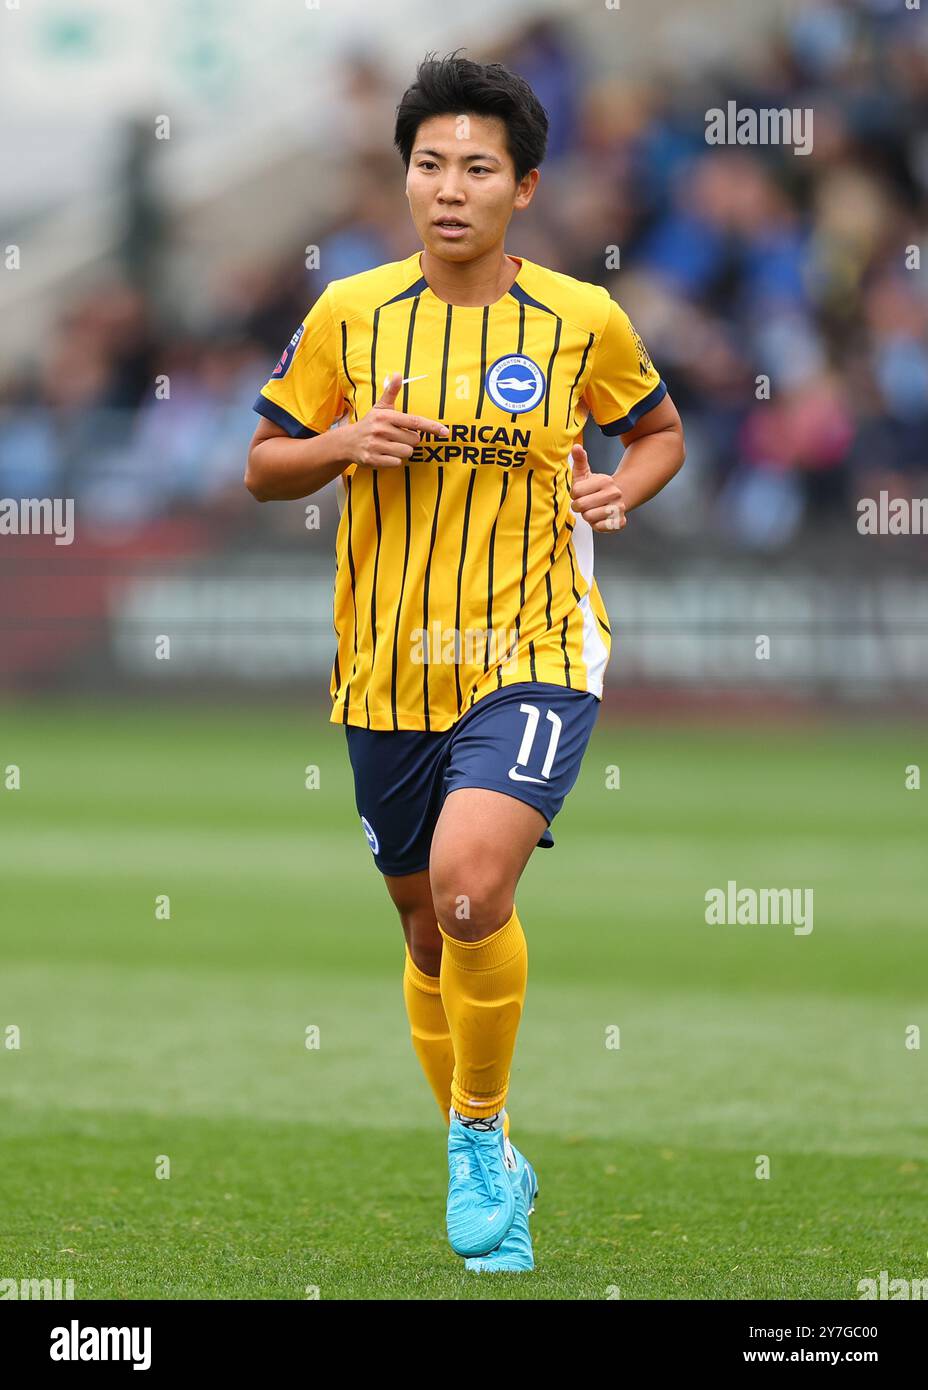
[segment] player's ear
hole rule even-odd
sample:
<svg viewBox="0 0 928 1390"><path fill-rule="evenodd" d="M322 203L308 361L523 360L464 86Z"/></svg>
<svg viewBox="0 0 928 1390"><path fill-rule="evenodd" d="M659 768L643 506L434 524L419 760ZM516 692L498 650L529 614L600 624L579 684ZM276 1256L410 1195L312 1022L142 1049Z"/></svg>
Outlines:
<svg viewBox="0 0 928 1390"><path fill-rule="evenodd" d="M532 169L524 177L516 186L516 191L513 205L520 210L528 206L531 201L540 177L538 169Z"/></svg>

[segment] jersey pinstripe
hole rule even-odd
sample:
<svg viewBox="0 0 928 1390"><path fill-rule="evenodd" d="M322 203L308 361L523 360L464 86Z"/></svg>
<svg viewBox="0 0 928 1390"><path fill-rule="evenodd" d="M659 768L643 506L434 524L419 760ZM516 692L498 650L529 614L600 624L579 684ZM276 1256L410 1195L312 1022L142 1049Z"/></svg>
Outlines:
<svg viewBox="0 0 928 1390"><path fill-rule="evenodd" d="M330 682L332 720L377 729L446 730L484 694L521 680L549 682L601 695L612 634L593 571L593 530L570 510L570 446L580 438L588 414L607 435L624 434L666 391L629 319L605 290L522 259L516 280L504 298L489 306L453 306L440 300L426 284L417 254L330 284L306 316L254 406L296 437L307 437L366 414L380 396L386 374L401 370L404 380L396 408L439 420L450 428L448 440L426 435L405 465L392 470L350 465L337 480L339 509L333 618L338 644Z"/></svg>

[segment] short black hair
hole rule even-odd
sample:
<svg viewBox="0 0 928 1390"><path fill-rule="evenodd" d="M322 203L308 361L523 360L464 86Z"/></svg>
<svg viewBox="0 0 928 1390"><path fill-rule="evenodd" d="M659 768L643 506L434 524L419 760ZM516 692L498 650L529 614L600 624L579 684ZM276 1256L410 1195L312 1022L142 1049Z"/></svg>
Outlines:
<svg viewBox="0 0 928 1390"><path fill-rule="evenodd" d="M548 120L545 110L526 81L499 63L481 64L458 56L456 51L442 59L428 53L418 67L415 81L406 91L397 109L394 141L408 173L415 136L421 123L433 116L467 114L501 119L506 127L509 152L514 165L517 182L543 161L547 144Z"/></svg>

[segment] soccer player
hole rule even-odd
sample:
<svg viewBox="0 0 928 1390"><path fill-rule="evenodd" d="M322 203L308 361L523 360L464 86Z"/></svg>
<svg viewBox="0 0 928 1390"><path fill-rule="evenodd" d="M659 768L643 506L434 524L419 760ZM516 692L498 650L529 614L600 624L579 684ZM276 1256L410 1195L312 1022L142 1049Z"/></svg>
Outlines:
<svg viewBox="0 0 928 1390"><path fill-rule="evenodd" d="M534 1170L509 1141L505 1104L527 979L526 940L513 896L532 849L554 845L549 827L575 780L601 702L611 631L593 572L593 533L619 533L629 512L659 492L685 458L680 418L636 331L608 291L504 251L510 218L531 203L545 151L548 118L528 84L499 64L481 65L456 55L425 59L396 111L395 140L406 170L406 195L421 248L408 257L328 284L294 335L254 405L261 416L249 453L245 484L259 501L305 498L335 479L339 501L334 608L337 647L331 679L332 721L344 726L361 825L405 932L404 993L414 1048L448 1126L449 1183L446 1222L450 1244L473 1270L531 1270L533 1258L527 1218L538 1188ZM616 473L592 473L581 441L587 416L626 448Z"/></svg>

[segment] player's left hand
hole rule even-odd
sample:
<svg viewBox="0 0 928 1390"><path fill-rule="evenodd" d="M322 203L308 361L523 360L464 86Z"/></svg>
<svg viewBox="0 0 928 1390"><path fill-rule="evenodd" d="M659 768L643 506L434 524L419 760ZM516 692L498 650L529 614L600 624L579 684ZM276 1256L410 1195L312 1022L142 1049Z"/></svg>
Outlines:
<svg viewBox="0 0 928 1390"><path fill-rule="evenodd" d="M626 524L625 506L622 500L622 492L613 477L607 474L594 473L590 468L586 452L582 445L576 443L571 450L573 473L571 488L571 510L585 519L596 532L620 531Z"/></svg>

